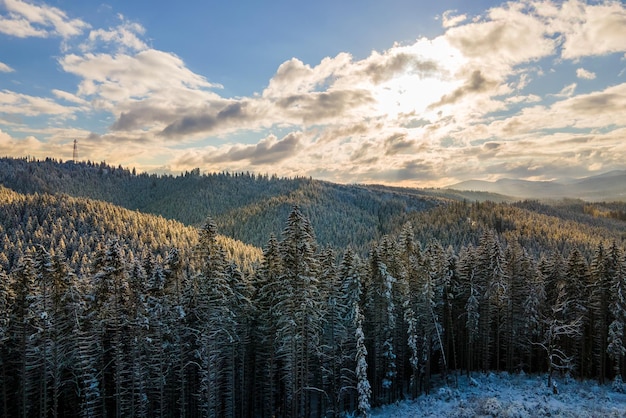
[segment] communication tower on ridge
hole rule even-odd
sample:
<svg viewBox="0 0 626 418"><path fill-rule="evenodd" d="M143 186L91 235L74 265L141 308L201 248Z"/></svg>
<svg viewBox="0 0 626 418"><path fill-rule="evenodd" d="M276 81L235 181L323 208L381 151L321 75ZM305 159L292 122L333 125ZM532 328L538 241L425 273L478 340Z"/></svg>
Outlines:
<svg viewBox="0 0 626 418"><path fill-rule="evenodd" d="M78 157L77 140L75 138L73 145L73 161L77 163Z"/></svg>

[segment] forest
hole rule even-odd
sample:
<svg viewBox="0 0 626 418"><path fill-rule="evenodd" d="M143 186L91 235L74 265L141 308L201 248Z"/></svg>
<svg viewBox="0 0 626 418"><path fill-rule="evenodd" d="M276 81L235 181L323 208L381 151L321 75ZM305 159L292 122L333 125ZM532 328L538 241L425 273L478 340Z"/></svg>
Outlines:
<svg viewBox="0 0 626 418"><path fill-rule="evenodd" d="M241 173L199 174L199 170L177 176L137 174L132 170L100 164L4 158L0 160L0 412L3 417L115 416L120 417L342 417L350 414L366 416L371 408L426 394L443 385L454 386L460 375L491 371L545 375L548 387L557 376L596 380L623 391L626 372L624 325L626 321L626 206L622 203L589 203L575 200L511 202L501 197L475 199L452 191L337 185L306 179L285 179Z"/></svg>

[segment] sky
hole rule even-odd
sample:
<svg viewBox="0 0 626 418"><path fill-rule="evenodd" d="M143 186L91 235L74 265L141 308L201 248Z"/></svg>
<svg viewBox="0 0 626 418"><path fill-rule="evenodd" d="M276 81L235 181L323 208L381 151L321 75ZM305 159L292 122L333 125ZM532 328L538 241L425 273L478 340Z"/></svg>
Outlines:
<svg viewBox="0 0 626 418"><path fill-rule="evenodd" d="M72 159L73 141L78 141L78 159L120 165L142 172L179 174L199 167L202 172L247 172L285 176L305 176L340 183L374 183L413 187L440 187L470 179L562 180L626 169L626 1L474 1L360 0L300 2L288 1L212 1L116 0L104 2L60 0L38 1L0 0L0 156Z"/></svg>

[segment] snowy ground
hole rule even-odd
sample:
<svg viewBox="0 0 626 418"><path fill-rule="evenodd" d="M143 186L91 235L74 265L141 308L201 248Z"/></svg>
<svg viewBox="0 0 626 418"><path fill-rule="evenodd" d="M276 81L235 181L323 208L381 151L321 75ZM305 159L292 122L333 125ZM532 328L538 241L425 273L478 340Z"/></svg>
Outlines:
<svg viewBox="0 0 626 418"><path fill-rule="evenodd" d="M372 410L371 416L379 418L442 417L472 418L477 417L509 417L513 418L540 417L626 417L626 394L614 391L610 384L602 386L592 381L579 382L571 379L555 379L559 394L554 394L547 386L547 378L543 376L516 375L490 373L490 374L473 374L471 380L464 376L458 378L458 389L451 386L433 390L429 396L424 395L413 401L404 402Z"/></svg>

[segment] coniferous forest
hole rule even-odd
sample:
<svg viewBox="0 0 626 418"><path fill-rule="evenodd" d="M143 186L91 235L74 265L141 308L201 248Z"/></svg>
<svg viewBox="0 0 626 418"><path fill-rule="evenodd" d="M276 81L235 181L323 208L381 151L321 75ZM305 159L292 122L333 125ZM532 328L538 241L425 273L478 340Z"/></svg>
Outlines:
<svg viewBox="0 0 626 418"><path fill-rule="evenodd" d="M545 374L547 386L557 376L596 380L622 388L626 373L624 325L626 321L626 204L620 203L509 201L503 197L443 191L336 185L303 178L289 179L240 173L148 175L104 164L0 159L0 416L4 417L174 417L341 417L347 414L366 415L370 408L426 394L443 385L454 386L460 375L491 371Z"/></svg>

